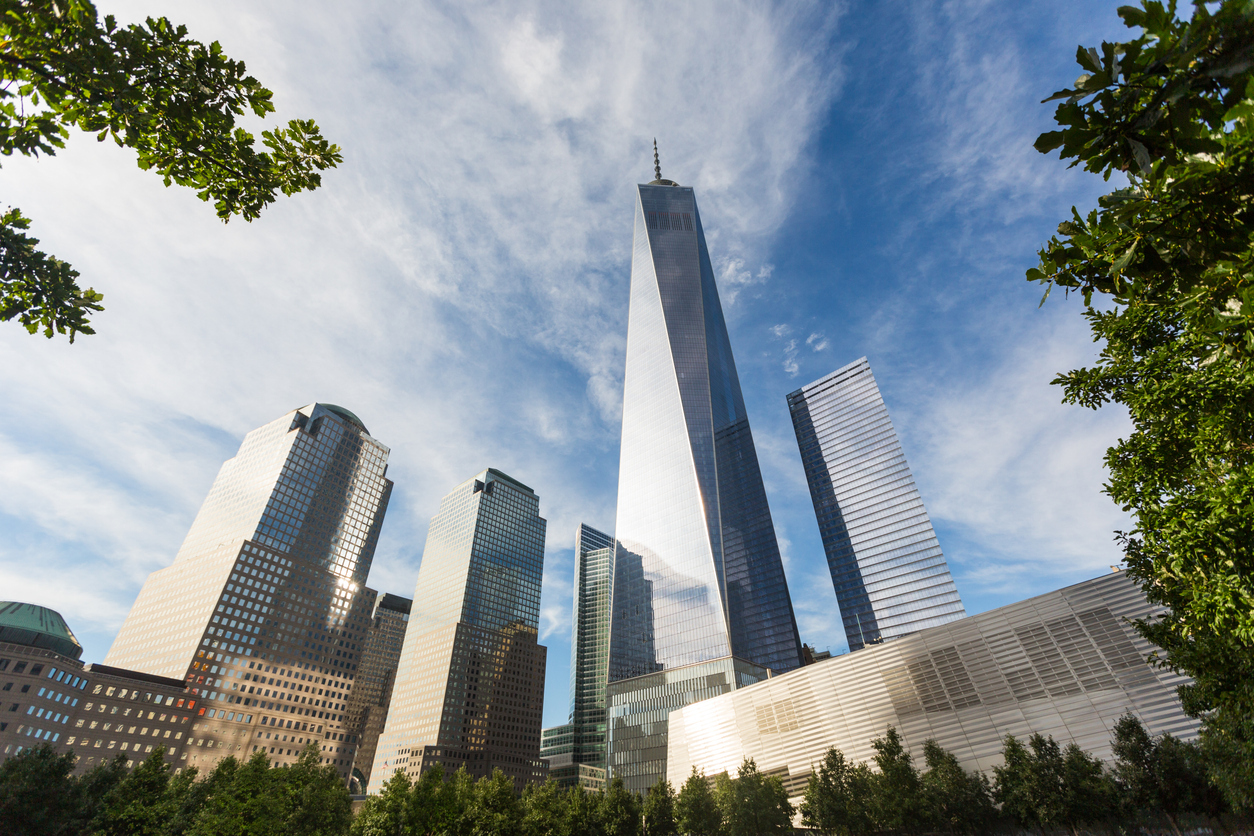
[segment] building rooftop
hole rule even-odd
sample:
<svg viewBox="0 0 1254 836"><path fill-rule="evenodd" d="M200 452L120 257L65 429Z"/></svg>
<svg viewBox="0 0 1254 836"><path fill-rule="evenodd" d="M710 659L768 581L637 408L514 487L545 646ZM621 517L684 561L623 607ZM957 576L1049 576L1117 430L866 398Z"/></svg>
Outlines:
<svg viewBox="0 0 1254 836"><path fill-rule="evenodd" d="M337 405L323 402L319 402L317 405L345 419L358 426L364 432L369 433L361 419L348 409Z"/></svg>
<svg viewBox="0 0 1254 836"><path fill-rule="evenodd" d="M79 659L83 652L80 644L60 614L50 609L32 604L16 602L0 602L0 641L49 649L68 657Z"/></svg>

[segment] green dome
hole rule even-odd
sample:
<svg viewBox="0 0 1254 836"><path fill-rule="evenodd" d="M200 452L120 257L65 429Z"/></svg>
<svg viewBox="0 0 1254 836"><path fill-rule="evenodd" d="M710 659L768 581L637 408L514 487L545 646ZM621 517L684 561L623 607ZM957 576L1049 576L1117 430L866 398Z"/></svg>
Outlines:
<svg viewBox="0 0 1254 836"><path fill-rule="evenodd" d="M0 602L0 641L52 650L62 655L78 659L82 656L82 647L60 614L52 610L32 604L13 602Z"/></svg>
<svg viewBox="0 0 1254 836"><path fill-rule="evenodd" d="M364 432L368 432L363 422L351 411L343 407L333 404L323 402L319 402L318 405L333 413L334 413L356 425Z"/></svg>

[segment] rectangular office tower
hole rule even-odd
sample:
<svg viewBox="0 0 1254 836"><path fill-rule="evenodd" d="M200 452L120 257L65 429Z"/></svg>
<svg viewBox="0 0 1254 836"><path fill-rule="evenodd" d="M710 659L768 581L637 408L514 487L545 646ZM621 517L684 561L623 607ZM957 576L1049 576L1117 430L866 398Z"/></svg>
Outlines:
<svg viewBox="0 0 1254 836"><path fill-rule="evenodd" d="M413 597L416 604L406 632L391 703L370 774L369 791L376 794L398 769L414 778L439 763L448 775L464 766L473 777L487 776L498 767L520 787L545 780L546 769L539 757L546 651L537 641L546 522L538 513L538 496L528 487L495 469L487 469L453 489L443 500L430 526Z"/></svg>
<svg viewBox="0 0 1254 836"><path fill-rule="evenodd" d="M388 449L370 436L360 419L342 407L318 403L297 409L247 435L236 456L224 463L172 565L150 574L104 662L109 665L184 680L201 698L182 765L209 768L227 754L243 757L263 747L281 765L293 762L308 742L321 742L326 759L348 781L355 735L346 718L346 705L369 624L375 593L364 588L392 487L386 476Z"/></svg>
<svg viewBox="0 0 1254 836"><path fill-rule="evenodd" d="M358 739L349 788L356 794L365 794L379 738L385 724L404 639L412 607L411 599L386 593L378 598L348 702L347 715Z"/></svg>
<svg viewBox="0 0 1254 836"><path fill-rule="evenodd" d="M801 647L781 559L693 190L659 178L637 188L616 530L617 541L607 693L610 777L622 777L632 791L643 792L665 773L667 714L673 709L801 665Z"/></svg>
<svg viewBox="0 0 1254 836"><path fill-rule="evenodd" d="M613 537L581 523L577 532L575 547L574 598L572 617L570 677L570 711L568 724L543 730L541 756L548 762L550 778L562 786L578 785L595 790L604 788L606 763L606 690L608 669L611 598L614 560Z"/></svg>
<svg viewBox="0 0 1254 836"><path fill-rule="evenodd" d="M864 357L788 395L788 402L850 650L899 637L964 617L965 611L869 365Z"/></svg>

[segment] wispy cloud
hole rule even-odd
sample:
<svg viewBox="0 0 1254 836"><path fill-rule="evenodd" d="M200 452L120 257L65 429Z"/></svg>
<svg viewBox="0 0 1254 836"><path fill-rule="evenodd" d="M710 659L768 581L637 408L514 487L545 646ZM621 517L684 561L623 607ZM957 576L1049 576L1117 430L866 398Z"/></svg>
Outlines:
<svg viewBox="0 0 1254 836"><path fill-rule="evenodd" d="M56 159L5 161L6 197L34 218L36 235L107 296L97 335L68 346L0 328L0 464L0 510L13 527L0 545L0 582L15 594L66 607L92 658L100 659L146 572L168 563L219 465L248 430L315 398L346 404L393 450L388 474L398 483L370 583L406 595L412 588L429 516L446 490L488 464L534 485L550 523L543 609L554 664L564 664L573 530L581 520L612 530L631 241L632 184L651 179L651 140L659 137L665 174L698 189L707 233L733 287L766 283L772 272L763 255L809 163L810 143L840 85L840 65L825 45L833 38L840 8L711 1L680 4L463 4L382 2L353 9L306 3L169 3L160 11L249 64L249 71L274 88L281 117L314 117L346 155L320 191L283 201L254 223L221 225L196 197L135 169L130 153L77 134ZM149 11L145 4L123 0L108 6L125 23ZM57 580L69 573L82 580L82 596L62 595ZM32 570L30 555L42 552L61 556Z"/></svg>

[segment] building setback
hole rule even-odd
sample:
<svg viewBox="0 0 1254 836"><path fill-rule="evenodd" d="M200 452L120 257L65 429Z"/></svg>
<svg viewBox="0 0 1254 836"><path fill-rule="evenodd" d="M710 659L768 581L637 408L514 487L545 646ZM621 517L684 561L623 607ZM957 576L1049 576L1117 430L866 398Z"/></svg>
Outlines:
<svg viewBox="0 0 1254 836"><path fill-rule="evenodd" d="M606 729L606 689L608 670L611 605L614 559L613 537L581 523L576 535L570 671L570 711L568 724L543 730L541 756L549 763L549 777L561 786L579 785L595 790L604 788L607 750Z"/></svg>
<svg viewBox="0 0 1254 836"><path fill-rule="evenodd" d="M618 547L614 577L607 698L610 777L622 777L631 791L643 792L666 773L666 723L669 710L800 666L802 649L693 189L662 179L658 168L657 180L637 187L616 529Z"/></svg>
<svg viewBox="0 0 1254 836"><path fill-rule="evenodd" d="M788 402L850 650L854 650L961 618L966 614L869 365L864 357L788 395Z"/></svg>
<svg viewBox="0 0 1254 836"><path fill-rule="evenodd" d="M415 778L438 763L448 774L464 766L472 776L487 776L498 767L520 787L546 779L545 763L539 759L546 651L537 641L546 521L538 515L538 496L528 487L495 469L486 469L445 495L429 528L413 599L415 604L406 633L389 712L370 774L369 791L376 794L398 769Z"/></svg>
<svg viewBox="0 0 1254 836"><path fill-rule="evenodd" d="M199 703L182 681L100 665L84 665L80 660L82 649L59 613L39 606L14 602L0 602L0 763L34 746L49 745L58 753L72 752L76 757L75 770L80 774L122 754L131 769L160 746L165 746L165 761L178 769L185 746L192 744L188 734Z"/></svg>
<svg viewBox="0 0 1254 836"><path fill-rule="evenodd" d="M184 680L200 700L191 734L195 742L180 755L181 764L210 769L223 757L264 749L278 765L292 763L310 741L321 744L325 760L348 782L358 731L348 722L346 708L373 611L375 592L364 587L393 484L385 477L389 449L370 436L361 420L343 407L318 403L294 410L247 435L236 456L223 465L172 565L149 576L105 660L109 665Z"/></svg>
<svg viewBox="0 0 1254 836"><path fill-rule="evenodd" d="M364 793L368 784L379 737L385 724L412 604L410 599L385 593L378 601L348 702L347 715L359 741L356 750L350 785L356 793Z"/></svg>
<svg viewBox="0 0 1254 836"><path fill-rule="evenodd" d="M745 758L752 757L761 771L779 776L791 797L803 795L810 772L834 746L855 762L869 762L874 753L870 744L891 725L899 730L917 762L928 738L954 753L965 769L987 771L1000 764L1004 736L1052 735L1062 746L1072 742L1101 759L1111 760L1111 734L1116 721L1128 711L1140 717L1152 735L1167 732L1186 740L1195 737L1200 722L1184 714L1175 690L1187 680L1145 662L1151 649L1129 623L1158 613L1127 574L1119 572L802 668L783 676L672 713L668 768L672 775L688 774L694 766L709 777L725 771L732 775Z"/></svg>

